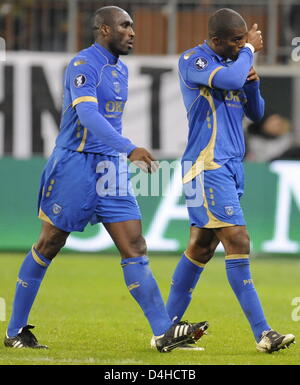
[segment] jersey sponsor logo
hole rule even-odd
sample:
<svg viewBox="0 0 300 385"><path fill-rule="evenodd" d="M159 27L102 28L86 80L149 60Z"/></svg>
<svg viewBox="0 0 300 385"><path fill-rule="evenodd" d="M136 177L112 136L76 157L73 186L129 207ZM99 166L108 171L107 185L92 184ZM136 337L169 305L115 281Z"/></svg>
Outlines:
<svg viewBox="0 0 300 385"><path fill-rule="evenodd" d="M111 113L114 112L123 112L125 103L120 101L108 101L105 106L106 113L107 112Z"/></svg>
<svg viewBox="0 0 300 385"><path fill-rule="evenodd" d="M229 90L231 91L224 90L223 93L224 96L226 101L229 101L242 102L243 97L243 93L241 91L235 90Z"/></svg>
<svg viewBox="0 0 300 385"><path fill-rule="evenodd" d="M75 77L74 82L75 87L79 88L83 86L86 82L86 77L84 75L80 74Z"/></svg>
<svg viewBox="0 0 300 385"><path fill-rule="evenodd" d="M228 216L232 216L234 213L234 211L233 206L225 206L224 208L226 213Z"/></svg>
<svg viewBox="0 0 300 385"><path fill-rule="evenodd" d="M203 57L199 57L199 59L198 57L195 63L196 67L196 68L201 70L205 69L208 65L208 63L207 59Z"/></svg>

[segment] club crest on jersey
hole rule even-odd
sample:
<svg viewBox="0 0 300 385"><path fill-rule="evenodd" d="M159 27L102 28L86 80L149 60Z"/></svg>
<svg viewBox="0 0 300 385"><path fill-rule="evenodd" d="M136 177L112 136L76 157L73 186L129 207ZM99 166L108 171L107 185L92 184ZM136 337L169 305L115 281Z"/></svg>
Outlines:
<svg viewBox="0 0 300 385"><path fill-rule="evenodd" d="M86 77L84 75L80 74L75 77L74 82L75 87L77 87L78 88L83 86L86 82Z"/></svg>
<svg viewBox="0 0 300 385"><path fill-rule="evenodd" d="M114 81L116 82L113 82L113 84L115 92L119 94L121 90L121 87L119 82L118 81Z"/></svg>
<svg viewBox="0 0 300 385"><path fill-rule="evenodd" d="M228 216L232 216L234 213L234 211L233 206L225 206L224 208L226 213Z"/></svg>
<svg viewBox="0 0 300 385"><path fill-rule="evenodd" d="M202 70L206 68L208 66L208 62L206 58L202 57L198 57L195 63L195 64L197 68L198 69Z"/></svg>
<svg viewBox="0 0 300 385"><path fill-rule="evenodd" d="M55 203L54 205L53 203L52 210L55 215L56 215L60 213L62 209L63 208L59 205Z"/></svg>

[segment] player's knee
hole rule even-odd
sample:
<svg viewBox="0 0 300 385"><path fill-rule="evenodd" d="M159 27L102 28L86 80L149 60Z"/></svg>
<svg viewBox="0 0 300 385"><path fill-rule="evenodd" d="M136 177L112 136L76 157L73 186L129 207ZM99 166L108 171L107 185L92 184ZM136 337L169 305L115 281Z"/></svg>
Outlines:
<svg viewBox="0 0 300 385"><path fill-rule="evenodd" d="M231 249L230 253L237 254L239 253L248 254L250 253L250 240L249 236L247 232L241 230L240 232L236 233L227 240L228 244L227 248Z"/></svg>
<svg viewBox="0 0 300 385"><path fill-rule="evenodd" d="M132 244L133 248L133 252L139 256L146 255L147 253L147 249L146 242L143 236L141 236L137 238L139 239L134 240Z"/></svg>
<svg viewBox="0 0 300 385"><path fill-rule="evenodd" d="M66 242L66 238L61 237L51 238L45 238L41 237L37 243L35 247L36 247L37 251L47 258L52 259L56 256L61 249L62 249Z"/></svg>
<svg viewBox="0 0 300 385"><path fill-rule="evenodd" d="M137 257L142 256L147 254L147 249L146 242L143 236L138 236L137 238L131 239L126 249L123 253L122 257L124 258Z"/></svg>
<svg viewBox="0 0 300 385"><path fill-rule="evenodd" d="M190 243L188 249L188 254L190 258L198 262L205 264L212 258L214 254L215 248L211 247L211 245L204 246L200 246L196 243Z"/></svg>

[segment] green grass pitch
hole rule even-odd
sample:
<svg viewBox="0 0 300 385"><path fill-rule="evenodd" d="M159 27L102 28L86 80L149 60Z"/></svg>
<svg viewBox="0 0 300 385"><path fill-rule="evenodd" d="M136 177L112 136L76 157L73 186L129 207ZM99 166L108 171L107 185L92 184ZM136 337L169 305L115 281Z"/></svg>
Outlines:
<svg viewBox="0 0 300 385"><path fill-rule="evenodd" d="M223 258L218 256L208 264L194 293L192 302L184 318L193 321L209 320L210 324L209 333L198 342L206 351L190 352L178 351L162 354L150 349L151 330L145 318L125 286L118 256L74 255L62 254L53 262L48 271L32 310L29 322L36 326L35 333L40 342L49 345L49 350L20 350L6 349L0 341L0 365L32 365L84 365L88 364L109 365L230 365L234 364L279 365L283 364L296 365L300 363L300 348L297 344L288 349L270 354L256 353L253 336L246 320L227 282ZM269 258L252 258L252 275L268 320L272 327L282 333L294 333L300 339L300 321L295 320L295 314L300 319L300 312L292 303L293 298L300 297L299 277L300 261L295 258ZM0 339L4 336L11 310L16 277L23 255L17 254L0 254L0 296L6 301L6 321L0 321ZM151 256L151 267L160 286L164 299L166 299L173 270L179 257L171 256Z"/></svg>

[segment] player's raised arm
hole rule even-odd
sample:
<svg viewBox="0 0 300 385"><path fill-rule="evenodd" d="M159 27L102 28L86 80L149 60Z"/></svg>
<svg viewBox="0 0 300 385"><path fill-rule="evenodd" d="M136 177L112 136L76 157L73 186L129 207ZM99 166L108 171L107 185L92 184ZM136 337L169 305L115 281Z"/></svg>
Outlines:
<svg viewBox="0 0 300 385"><path fill-rule="evenodd" d="M216 66L210 59L206 59L207 63L207 69L200 72L197 68L197 63L194 65L192 63L190 67L187 71L187 80L194 84L203 85L215 88L227 90L233 90L242 88L246 81L247 76L251 67L253 64L253 53L249 47L244 47L239 52L237 60L229 68L221 65ZM198 58L200 59L204 62L204 58Z"/></svg>
<svg viewBox="0 0 300 385"><path fill-rule="evenodd" d="M254 50L254 52L256 52L260 51L263 47L263 40L262 35L260 30L258 30L258 24L256 23L254 23L251 29L248 31L247 42L253 46Z"/></svg>
<svg viewBox="0 0 300 385"><path fill-rule="evenodd" d="M253 121L257 121L261 120L264 114L265 104L264 100L261 95L259 87L260 83L259 77L255 69L252 66L247 77L247 81L244 86L243 89L246 95L247 101L244 106L244 110L246 115L249 119Z"/></svg>
<svg viewBox="0 0 300 385"><path fill-rule="evenodd" d="M261 33L258 29L258 25L254 24L248 32L245 22L241 19L241 25L234 24L226 30L216 22L209 25L209 38L203 46L204 55L199 57L192 55L187 59L185 54L180 62L180 74L190 87L190 84L202 85L225 90L233 90L243 88L250 70L253 64L253 53L262 49L263 43ZM227 61L231 58L231 62Z"/></svg>
<svg viewBox="0 0 300 385"><path fill-rule="evenodd" d="M223 67L221 71L217 72L213 80L212 81L212 85L217 88L226 89L238 89L242 88L247 80L248 75L251 68L253 64L253 53L261 50L263 46L263 42L261 33L258 29L258 25L255 23L246 35L242 36L234 35L229 38L233 43L236 42L238 51L238 55L237 59L231 66L227 67ZM245 36L247 40L246 44L244 40Z"/></svg>

